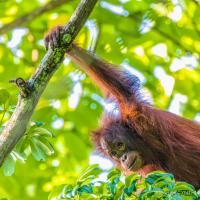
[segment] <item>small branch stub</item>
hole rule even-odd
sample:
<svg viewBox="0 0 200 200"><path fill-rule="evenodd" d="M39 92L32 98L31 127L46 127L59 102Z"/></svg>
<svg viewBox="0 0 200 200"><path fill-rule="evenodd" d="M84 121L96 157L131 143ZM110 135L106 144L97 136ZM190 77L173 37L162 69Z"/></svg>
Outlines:
<svg viewBox="0 0 200 200"><path fill-rule="evenodd" d="M11 83L15 83L17 86L19 88L21 97L26 98L29 96L30 92L30 90L27 83L24 79L20 78L18 78L8 81Z"/></svg>

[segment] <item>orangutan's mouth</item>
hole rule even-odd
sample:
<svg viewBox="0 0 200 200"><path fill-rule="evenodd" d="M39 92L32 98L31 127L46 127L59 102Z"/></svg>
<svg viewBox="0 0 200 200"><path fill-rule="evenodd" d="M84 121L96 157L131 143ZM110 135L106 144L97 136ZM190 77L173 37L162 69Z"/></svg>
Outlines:
<svg viewBox="0 0 200 200"><path fill-rule="evenodd" d="M128 169L131 170L133 169L131 168L133 168L135 163L137 159L137 155L133 160L131 164L129 165Z"/></svg>

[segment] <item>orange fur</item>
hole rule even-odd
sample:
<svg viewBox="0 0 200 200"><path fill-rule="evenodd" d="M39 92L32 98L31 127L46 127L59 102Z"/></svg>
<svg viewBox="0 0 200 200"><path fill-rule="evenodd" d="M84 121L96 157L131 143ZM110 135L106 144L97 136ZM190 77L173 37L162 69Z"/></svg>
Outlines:
<svg viewBox="0 0 200 200"><path fill-rule="evenodd" d="M118 121L115 123L126 123L139 135L154 153L157 159L152 167L145 167L139 170L143 175L154 169L162 169L168 172L173 173L176 179L186 181L197 187L200 187L200 125L193 121L181 117L171 113L154 108L143 99L139 90L140 88L138 79L133 75L126 72L113 65L99 59L93 54L75 45L73 45L68 55L88 73L103 90L110 93L115 99L118 104L120 114L117 118L110 116L105 120L100 130L96 132L93 136L94 141L97 147L102 151L99 142L102 135L101 130L105 129L109 123L113 123L113 121Z"/></svg>

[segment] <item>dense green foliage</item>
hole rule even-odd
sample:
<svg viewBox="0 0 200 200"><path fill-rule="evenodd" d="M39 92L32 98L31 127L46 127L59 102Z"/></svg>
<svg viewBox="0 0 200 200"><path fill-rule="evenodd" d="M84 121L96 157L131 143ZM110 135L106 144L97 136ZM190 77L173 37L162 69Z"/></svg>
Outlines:
<svg viewBox="0 0 200 200"><path fill-rule="evenodd" d="M67 185L56 188L52 191L49 197L49 200L62 199L87 199L112 200L116 199L121 200L128 200L132 199L145 200L151 199L162 200L174 199L179 200L194 200L199 198L199 196L195 191L194 187L184 182L175 182L174 178L172 174L165 173L157 171L148 174L146 178L141 178L141 175L135 174L125 177L117 170L112 170L108 173L106 182L98 180L98 176L102 171L96 166L98 165L93 165L85 171L81 177L77 180L75 185Z"/></svg>
<svg viewBox="0 0 200 200"><path fill-rule="evenodd" d="M76 40L78 44L86 48L95 49L97 54L104 59L116 64L122 64L141 78L144 86L144 92L153 102L156 107L169 110L191 119L199 119L200 101L199 95L200 89L199 57L200 53L200 8L198 0L110 0L106 1L99 1L88 21ZM7 159L0 171L0 198L6 198L10 200L43 200L48 198L50 192L54 191L59 185L62 191L64 185L73 185L74 196L79 191L83 190L90 191L90 179L87 180L88 187L80 189L84 181L79 184L74 185L82 170L88 166L92 147L89 137L89 132L98 126L98 119L103 109L104 103L102 103L101 94L99 90L87 76L72 63L67 58L50 82L38 104L26 133ZM17 101L18 90L15 85L8 83L12 78L23 77L26 81L36 69L45 53L43 39L45 32L56 25L65 24L80 1L70 0L61 6L43 13L27 23L28 17L24 18L20 28L17 24L14 28L0 35L0 133L13 112ZM0 0L0 28L26 14L33 12L46 4L48 0L8 0L4 1ZM111 175L107 183L100 183L100 187L92 186L95 194L99 194L101 189L103 194L112 196L112 190L131 191L135 192L135 188L130 188L135 177L127 178L128 183L121 182L113 183L115 175ZM194 191L192 187L181 183L175 183L171 175L167 175L163 186L156 183L156 187L147 187L151 196L155 190L161 190L155 195L160 195L164 191L171 195L168 191L179 191L179 185L181 190ZM106 190L110 183L113 189ZM181 199L178 192L176 199ZM94 171L92 175L99 175ZM69 189L65 187L65 192Z"/></svg>

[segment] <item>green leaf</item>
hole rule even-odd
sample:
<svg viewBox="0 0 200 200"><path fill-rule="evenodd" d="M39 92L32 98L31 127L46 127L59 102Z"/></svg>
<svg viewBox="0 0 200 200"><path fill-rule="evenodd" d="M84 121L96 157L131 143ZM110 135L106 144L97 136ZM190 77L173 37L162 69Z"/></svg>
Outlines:
<svg viewBox="0 0 200 200"><path fill-rule="evenodd" d="M137 180L136 180L132 181L132 182L128 187L124 188L124 193L125 193L129 196L131 196L133 192L137 191L136 190L136 186Z"/></svg>
<svg viewBox="0 0 200 200"><path fill-rule="evenodd" d="M115 179L116 176L120 176L121 174L120 170L119 170L115 168L111 170L107 176L107 180L108 178L109 180L113 178L114 177Z"/></svg>
<svg viewBox="0 0 200 200"><path fill-rule="evenodd" d="M128 186L134 181L139 181L137 180L141 179L141 175L140 175L136 173L135 173L133 174L132 174L128 176L125 177L125 185Z"/></svg>
<svg viewBox="0 0 200 200"><path fill-rule="evenodd" d="M108 183L108 188L109 190L113 195L116 194L117 190L117 185L120 181L120 176L116 176L112 181L113 182Z"/></svg>
<svg viewBox="0 0 200 200"><path fill-rule="evenodd" d="M173 194L171 198L172 199L179 200L183 200L183 199L180 194L176 194L178 193L174 194ZM189 196L189 198L190 198L190 197ZM188 198L188 200L189 200L189 199ZM191 200L192 200L192 199L191 198Z"/></svg>
<svg viewBox="0 0 200 200"><path fill-rule="evenodd" d="M89 166L85 171L80 177L77 182L80 183L82 183L89 179L93 179L99 175L102 171L98 166L98 164L94 164L94 165Z"/></svg>
<svg viewBox="0 0 200 200"><path fill-rule="evenodd" d="M50 193L48 197L48 200L56 200L60 198L58 197L60 197L63 190L63 187L65 187L65 185L61 185L56 187L50 192Z"/></svg>
<svg viewBox="0 0 200 200"><path fill-rule="evenodd" d="M46 137L54 137L54 134L48 130L44 128L40 127L38 127L34 128L34 130L32 131L32 135L40 135Z"/></svg>
<svg viewBox="0 0 200 200"><path fill-rule="evenodd" d="M198 196L197 192L196 192L194 187L191 185L185 182L177 182L174 187L173 190L173 192L180 194L181 197L193 197L197 198Z"/></svg>
<svg viewBox="0 0 200 200"><path fill-rule="evenodd" d="M72 197L75 197L78 193L79 187L80 186L76 185L71 192Z"/></svg>
<svg viewBox="0 0 200 200"><path fill-rule="evenodd" d="M34 141L35 139L35 142L39 148L43 150L43 151L46 155L50 156L54 154L54 150L52 145L51 144L46 138L42 137L38 137L37 140L35 137Z"/></svg>
<svg viewBox="0 0 200 200"><path fill-rule="evenodd" d="M31 152L34 158L38 161L45 161L46 157L45 153L38 144L38 141L34 138L32 138L30 142Z"/></svg>
<svg viewBox="0 0 200 200"><path fill-rule="evenodd" d="M29 138L25 135L25 136L22 137L16 145L15 148L19 153L24 153L25 149L29 146L30 142Z"/></svg>
<svg viewBox="0 0 200 200"><path fill-rule="evenodd" d="M173 190L175 191L182 190L195 191L195 190L194 186L191 185L185 182L176 182L176 183Z"/></svg>
<svg viewBox="0 0 200 200"><path fill-rule="evenodd" d="M16 158L16 159L22 163L26 162L25 161L25 160L24 156L23 156L17 152L13 150L11 153L12 156Z"/></svg>
<svg viewBox="0 0 200 200"><path fill-rule="evenodd" d="M84 185L80 187L79 190L80 193L87 193L92 194L93 192L92 186L90 185Z"/></svg>
<svg viewBox="0 0 200 200"><path fill-rule="evenodd" d="M12 176L14 174L15 168L15 161L11 155L9 155L4 162L2 167L3 169L4 175L7 176Z"/></svg>
<svg viewBox="0 0 200 200"><path fill-rule="evenodd" d="M144 190L140 193L139 198L141 200L156 199L163 199L160 197L165 197L166 195L166 193L159 188L154 189L150 188L148 188Z"/></svg>
<svg viewBox="0 0 200 200"><path fill-rule="evenodd" d="M155 171L149 174L148 175L145 179L145 182L151 185L157 182L158 181L166 179L167 181L167 179L173 181L174 181L174 178L172 174L160 172L161 171Z"/></svg>
<svg viewBox="0 0 200 200"><path fill-rule="evenodd" d="M72 193L73 191L73 187L70 185L65 185L63 189L61 194L63 197L72 198L73 197Z"/></svg>

